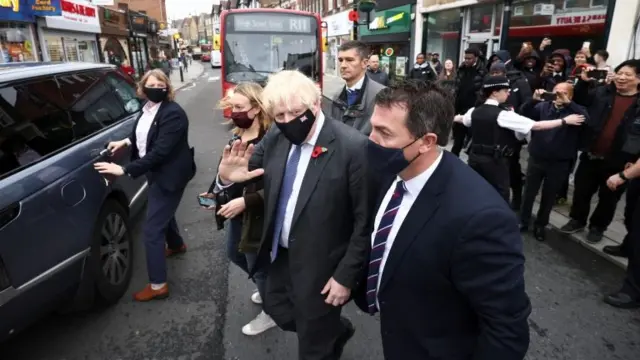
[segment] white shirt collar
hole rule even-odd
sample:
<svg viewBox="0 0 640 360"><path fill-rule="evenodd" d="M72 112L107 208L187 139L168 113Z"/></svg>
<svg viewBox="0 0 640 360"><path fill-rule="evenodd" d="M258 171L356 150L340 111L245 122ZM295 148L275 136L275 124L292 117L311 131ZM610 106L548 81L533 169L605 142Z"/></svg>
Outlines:
<svg viewBox="0 0 640 360"><path fill-rule="evenodd" d="M500 105L499 102L493 99L487 99L485 102L485 104L497 106Z"/></svg>
<svg viewBox="0 0 640 360"><path fill-rule="evenodd" d="M441 161L443 156L444 150L440 149L440 153L437 158L431 166L421 173L415 177L409 180L404 182L404 186L408 193L413 197L417 197L437 168ZM396 181L400 181L401 179L398 175Z"/></svg>
<svg viewBox="0 0 640 360"><path fill-rule="evenodd" d="M361 79L353 86L351 87L347 87L347 90L360 90L362 87L364 82L365 76L364 74Z"/></svg>
<svg viewBox="0 0 640 360"><path fill-rule="evenodd" d="M313 146L315 146L320 133L324 124L325 120L325 119L324 115L322 111L320 111L317 116L315 122L316 122L314 132L309 140L304 143Z"/></svg>
<svg viewBox="0 0 640 360"><path fill-rule="evenodd" d="M150 101L149 101L144 105L143 110L143 112L147 113L147 114L156 112L158 110L161 103L154 103Z"/></svg>

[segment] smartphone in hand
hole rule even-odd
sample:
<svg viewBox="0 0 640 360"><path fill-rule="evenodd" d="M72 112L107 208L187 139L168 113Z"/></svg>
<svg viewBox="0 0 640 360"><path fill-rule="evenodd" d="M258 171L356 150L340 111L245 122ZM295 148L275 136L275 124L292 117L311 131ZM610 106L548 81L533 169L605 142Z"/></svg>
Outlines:
<svg viewBox="0 0 640 360"><path fill-rule="evenodd" d="M541 96L541 98L545 101L555 101L557 98L557 94L553 92L544 92Z"/></svg>
<svg viewBox="0 0 640 360"><path fill-rule="evenodd" d="M216 205L216 202L214 198L205 197L205 196L198 195L197 198L199 205L203 207L211 207Z"/></svg>

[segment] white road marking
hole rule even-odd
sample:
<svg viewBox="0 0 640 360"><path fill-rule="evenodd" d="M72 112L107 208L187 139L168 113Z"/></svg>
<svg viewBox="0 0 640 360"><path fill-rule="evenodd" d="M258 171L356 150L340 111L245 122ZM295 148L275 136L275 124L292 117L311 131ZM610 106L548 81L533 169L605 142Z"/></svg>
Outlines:
<svg viewBox="0 0 640 360"><path fill-rule="evenodd" d="M184 87L179 90L182 91L188 91L194 88L195 86L196 88L196 83L192 83L188 86Z"/></svg>
<svg viewBox="0 0 640 360"><path fill-rule="evenodd" d="M208 78L208 82L218 81L221 78L218 76L212 76Z"/></svg>

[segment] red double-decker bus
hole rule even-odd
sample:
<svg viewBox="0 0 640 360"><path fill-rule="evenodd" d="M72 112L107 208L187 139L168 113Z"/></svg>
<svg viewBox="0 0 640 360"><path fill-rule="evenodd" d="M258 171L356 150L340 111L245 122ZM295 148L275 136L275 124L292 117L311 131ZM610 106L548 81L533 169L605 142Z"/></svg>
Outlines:
<svg viewBox="0 0 640 360"><path fill-rule="evenodd" d="M243 82L257 82L264 86L270 74L282 70L297 69L309 77L322 88L322 44L321 19L317 14L285 9L251 8L249 9L236 9L223 11L220 18L221 52L221 72L222 96L227 96L236 85ZM228 118L231 114L228 108L223 115Z"/></svg>

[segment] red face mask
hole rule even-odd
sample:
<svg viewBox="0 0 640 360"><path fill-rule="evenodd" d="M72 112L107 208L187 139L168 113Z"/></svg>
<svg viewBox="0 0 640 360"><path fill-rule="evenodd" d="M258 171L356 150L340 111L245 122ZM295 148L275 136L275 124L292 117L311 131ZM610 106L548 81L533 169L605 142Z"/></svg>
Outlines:
<svg viewBox="0 0 640 360"><path fill-rule="evenodd" d="M239 112L232 112L231 114L231 118L235 125L236 126L241 129L247 129L251 127L253 123L254 119L249 118L248 113L248 111L243 111Z"/></svg>

